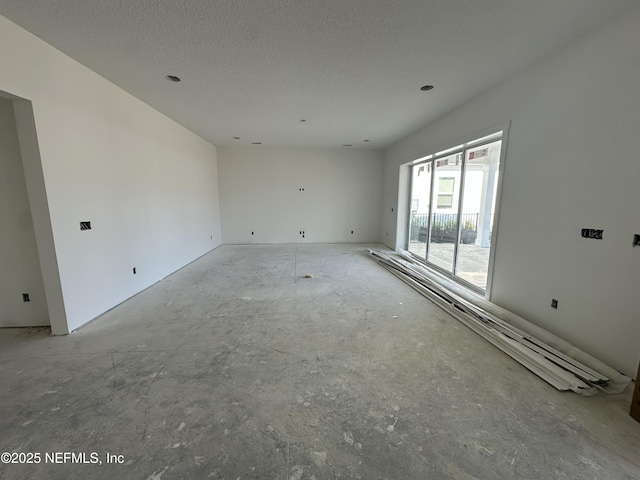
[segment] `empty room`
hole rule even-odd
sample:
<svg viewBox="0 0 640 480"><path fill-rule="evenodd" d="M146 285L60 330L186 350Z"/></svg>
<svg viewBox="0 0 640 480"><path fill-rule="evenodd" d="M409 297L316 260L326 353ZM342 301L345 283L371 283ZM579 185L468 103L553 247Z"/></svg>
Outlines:
<svg viewBox="0 0 640 480"><path fill-rule="evenodd" d="M86 1L0 0L0 479L195 479L364 480L640 479L640 316L635 304L640 266L640 211L630 198L640 182L640 0L484 0L474 1L406 0L196 0Z"/></svg>

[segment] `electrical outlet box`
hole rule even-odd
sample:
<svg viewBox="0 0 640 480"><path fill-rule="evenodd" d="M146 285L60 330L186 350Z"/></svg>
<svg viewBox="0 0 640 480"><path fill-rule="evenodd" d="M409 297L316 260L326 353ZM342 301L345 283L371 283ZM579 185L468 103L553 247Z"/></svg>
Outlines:
<svg viewBox="0 0 640 480"><path fill-rule="evenodd" d="M558 300L556 299L552 299L551 303L551 307L555 309L559 308L558 307Z"/></svg>
<svg viewBox="0 0 640 480"><path fill-rule="evenodd" d="M581 238L597 239L602 240L603 238L603 231L604 230L600 229L583 228L582 230L581 228Z"/></svg>
<svg viewBox="0 0 640 480"><path fill-rule="evenodd" d="M634 234L633 243L633 247L635 247L640 246L640 234Z"/></svg>

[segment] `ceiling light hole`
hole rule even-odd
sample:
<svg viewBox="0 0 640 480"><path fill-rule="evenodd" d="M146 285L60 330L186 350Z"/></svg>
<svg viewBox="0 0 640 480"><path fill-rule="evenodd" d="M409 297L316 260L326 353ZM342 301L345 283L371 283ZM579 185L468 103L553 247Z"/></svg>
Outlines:
<svg viewBox="0 0 640 480"><path fill-rule="evenodd" d="M344 144L341 146L346 147L350 147L353 145L351 144Z"/></svg>
<svg viewBox="0 0 640 480"><path fill-rule="evenodd" d="M433 85L425 85L420 88L421 91L429 91L435 88L434 87Z"/></svg>
<svg viewBox="0 0 640 480"><path fill-rule="evenodd" d="M176 83L181 81L182 80L178 77L174 75L166 75L165 78L167 80Z"/></svg>
<svg viewBox="0 0 640 480"><path fill-rule="evenodd" d="M235 140L239 140L241 138L236 136L232 138Z"/></svg>
<svg viewBox="0 0 640 480"><path fill-rule="evenodd" d="M301 123L308 121L305 119L301 119L300 122L303 122Z"/></svg>
<svg viewBox="0 0 640 480"><path fill-rule="evenodd" d="M261 142L252 142L252 145L260 145L263 143Z"/></svg>
<svg viewBox="0 0 640 480"><path fill-rule="evenodd" d="M369 139L365 139L365 140L362 141L364 142L370 142L370 140Z"/></svg>

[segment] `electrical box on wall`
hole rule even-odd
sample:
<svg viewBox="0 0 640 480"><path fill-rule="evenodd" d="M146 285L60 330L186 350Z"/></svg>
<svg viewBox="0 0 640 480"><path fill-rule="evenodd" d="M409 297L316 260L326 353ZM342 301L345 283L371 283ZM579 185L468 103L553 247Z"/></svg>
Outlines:
<svg viewBox="0 0 640 480"><path fill-rule="evenodd" d="M597 239L602 240L603 238L603 229L598 229L584 228L581 230L581 234L582 238Z"/></svg>

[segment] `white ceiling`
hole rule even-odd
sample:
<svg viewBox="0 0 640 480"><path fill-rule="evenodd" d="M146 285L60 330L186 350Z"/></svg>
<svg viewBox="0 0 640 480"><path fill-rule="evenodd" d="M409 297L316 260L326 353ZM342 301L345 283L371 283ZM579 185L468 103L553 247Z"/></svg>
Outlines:
<svg viewBox="0 0 640 480"><path fill-rule="evenodd" d="M0 0L0 13L216 145L248 145L254 142L276 146L333 147L350 144L355 148L384 148L446 113L510 75L639 2L637 0L53 0ZM170 73L182 78L182 83L169 83L164 77ZM434 84L432 92L420 92L421 85Z"/></svg>

